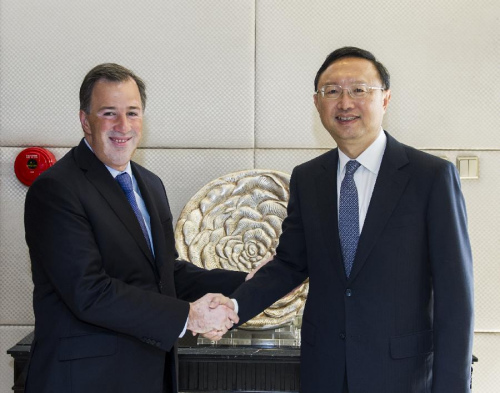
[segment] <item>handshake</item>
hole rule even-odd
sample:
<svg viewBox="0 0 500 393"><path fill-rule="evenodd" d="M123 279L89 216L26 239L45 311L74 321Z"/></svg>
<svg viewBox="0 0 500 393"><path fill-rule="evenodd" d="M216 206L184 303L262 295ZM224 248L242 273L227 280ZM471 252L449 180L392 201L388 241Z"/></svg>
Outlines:
<svg viewBox="0 0 500 393"><path fill-rule="evenodd" d="M239 317L234 310L234 304L232 300L220 294L214 294L210 293L190 304L189 316L188 318L187 329L192 331L193 335L200 334L211 340L217 341L221 339L223 335L239 321Z"/></svg>
<svg viewBox="0 0 500 393"><path fill-rule="evenodd" d="M188 318L187 329L192 331L193 335L200 334L209 339L216 341L220 340L224 334L238 322L239 318L234 309L234 304L232 300L221 294L208 293L196 301L190 304L190 309ZM251 279L259 269L273 259L269 258L262 261L259 266L252 271L246 276L246 280Z"/></svg>

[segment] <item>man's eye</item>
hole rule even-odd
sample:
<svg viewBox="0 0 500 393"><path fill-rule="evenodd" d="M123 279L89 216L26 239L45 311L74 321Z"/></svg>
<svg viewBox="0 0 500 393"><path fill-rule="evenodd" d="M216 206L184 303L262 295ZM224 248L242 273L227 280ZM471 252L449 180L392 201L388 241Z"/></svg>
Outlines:
<svg viewBox="0 0 500 393"><path fill-rule="evenodd" d="M360 94L365 93L367 92L367 88L364 86L355 86L355 88L354 86L352 90L355 94L356 93Z"/></svg>
<svg viewBox="0 0 500 393"><path fill-rule="evenodd" d="M106 117L113 116L116 114L114 112L105 112L104 111L103 116L108 116Z"/></svg>
<svg viewBox="0 0 500 393"><path fill-rule="evenodd" d="M338 88L334 87L330 87L326 89L325 90L325 94L330 95L338 94L339 90Z"/></svg>
<svg viewBox="0 0 500 393"><path fill-rule="evenodd" d="M140 115L136 112L130 112L129 111L128 116L135 117Z"/></svg>

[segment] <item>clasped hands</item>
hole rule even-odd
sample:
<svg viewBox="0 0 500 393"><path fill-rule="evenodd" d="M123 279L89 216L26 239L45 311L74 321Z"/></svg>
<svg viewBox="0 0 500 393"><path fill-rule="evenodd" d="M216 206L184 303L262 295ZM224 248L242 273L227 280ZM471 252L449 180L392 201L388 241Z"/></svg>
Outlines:
<svg viewBox="0 0 500 393"><path fill-rule="evenodd" d="M220 294L214 294L210 293L190 304L190 308L187 329L192 331L193 335L200 334L211 340L218 341L233 325L239 321L239 317L234 310L234 304L232 300Z"/></svg>
<svg viewBox="0 0 500 393"><path fill-rule="evenodd" d="M187 329L192 331L192 335L200 334L209 339L217 342L234 324L239 322L239 318L234 309L234 304L232 300L221 294L217 294L209 293L192 303L190 303L190 308L188 320ZM268 258L261 262L260 265L247 275L246 280L250 280L260 268L269 262L273 258Z"/></svg>

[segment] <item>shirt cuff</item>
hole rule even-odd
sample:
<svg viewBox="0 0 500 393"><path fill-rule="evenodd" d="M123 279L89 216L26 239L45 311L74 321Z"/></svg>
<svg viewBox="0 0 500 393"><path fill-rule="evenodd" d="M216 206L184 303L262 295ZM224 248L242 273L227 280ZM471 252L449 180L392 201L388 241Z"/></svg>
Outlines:
<svg viewBox="0 0 500 393"><path fill-rule="evenodd" d="M186 322L183 330L179 336L179 338L181 338L185 335L187 328L187 323L188 325L189 316L186 320Z"/></svg>
<svg viewBox="0 0 500 393"><path fill-rule="evenodd" d="M233 302L234 306L234 310L236 314L238 314L239 308L239 306L237 300L233 298L229 299Z"/></svg>

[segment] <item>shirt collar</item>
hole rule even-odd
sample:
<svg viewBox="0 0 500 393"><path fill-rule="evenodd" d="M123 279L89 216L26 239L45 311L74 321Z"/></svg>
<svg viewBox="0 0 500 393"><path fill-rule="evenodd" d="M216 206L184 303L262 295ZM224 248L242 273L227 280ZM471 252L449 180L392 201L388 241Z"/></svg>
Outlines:
<svg viewBox="0 0 500 393"><path fill-rule="evenodd" d="M359 155L356 159L360 164L371 172L377 175L379 171L382 159L384 154L387 141L387 138L381 127L378 137L375 140L363 153ZM339 149L338 148L339 156L339 165L340 173L343 173L346 163L351 160L348 156Z"/></svg>

